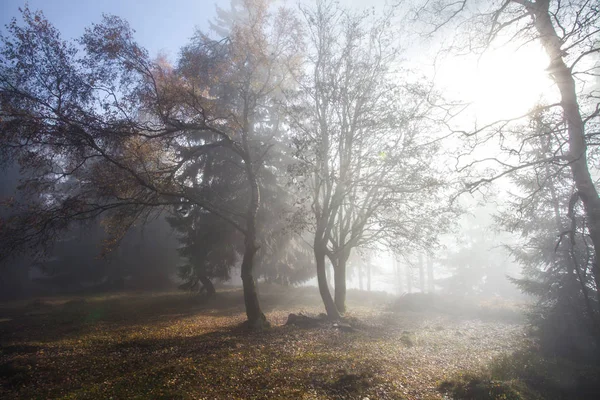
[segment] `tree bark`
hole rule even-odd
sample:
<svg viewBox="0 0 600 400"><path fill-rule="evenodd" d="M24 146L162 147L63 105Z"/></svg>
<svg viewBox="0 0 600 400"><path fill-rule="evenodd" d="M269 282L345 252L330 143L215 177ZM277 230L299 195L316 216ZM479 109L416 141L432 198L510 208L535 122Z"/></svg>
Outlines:
<svg viewBox="0 0 600 400"><path fill-rule="evenodd" d="M247 167L251 190L251 199L248 206L247 229L244 242L245 246L244 254L241 267L241 276L243 287L245 307L248 320L248 326L254 329L260 329L270 326L260 306L256 284L253 274L254 258L258 249L256 242L256 219L259 203L259 190L257 181L251 167Z"/></svg>
<svg viewBox="0 0 600 400"><path fill-rule="evenodd" d="M254 257L258 249L255 243L255 235L247 234L245 240L245 249L241 269L241 277L243 285L244 299L248 324L252 328L260 329L269 326L266 318L261 309L255 280L252 273Z"/></svg>
<svg viewBox="0 0 600 400"><path fill-rule="evenodd" d="M198 277L198 278L207 292L207 296L211 297L216 294L216 291L214 286L211 280L205 275L202 275Z"/></svg>
<svg viewBox="0 0 600 400"><path fill-rule="evenodd" d="M246 228L244 244L245 248L241 268L241 277L243 286L245 307L248 320L248 326L253 329L260 329L270 326L260 306L256 284L253 274L254 258L259 248L257 244L256 231L256 220L260 202L260 191L254 165L252 161L250 148L248 142L248 134L252 126L250 122L249 110L246 103L244 111L244 120L245 124L242 134L242 149L241 156L244 162L246 175L250 188L250 198L248 204L246 219Z"/></svg>
<svg viewBox="0 0 600 400"><path fill-rule="evenodd" d="M314 246L314 250L317 272L317 276L319 291L325 307L329 319L335 320L339 320L341 317L331 295L328 285L326 274L326 264L325 262L326 254L324 246L315 238Z"/></svg>
<svg viewBox="0 0 600 400"><path fill-rule="evenodd" d="M345 304L346 296L346 269L347 259L342 254L338 259L336 264L334 264L334 272L335 290L334 294L335 298L335 304L337 309L339 313L343 314L346 310Z"/></svg>
<svg viewBox="0 0 600 400"><path fill-rule="evenodd" d="M327 284L328 284L328 288L330 291L333 290L333 286L330 286L330 282L332 282L332 267L329 266L325 260L325 273Z"/></svg>
<svg viewBox="0 0 600 400"><path fill-rule="evenodd" d="M571 70L565 63L563 58L565 54L561 48L562 42L554 27L549 9L549 0L538 0L534 3L523 0L515 1L525 6L532 14L534 25L539 35L541 43L551 60L550 69L551 76L558 87L561 97L561 104L567 124L567 128L569 147L569 164L576 188L582 201L587 219L595 255L592 270L596 286L600 288L600 269L598 257L598 251L600 251L600 198L590 174L587 162L587 145L585 137L584 126L579 107L576 86Z"/></svg>

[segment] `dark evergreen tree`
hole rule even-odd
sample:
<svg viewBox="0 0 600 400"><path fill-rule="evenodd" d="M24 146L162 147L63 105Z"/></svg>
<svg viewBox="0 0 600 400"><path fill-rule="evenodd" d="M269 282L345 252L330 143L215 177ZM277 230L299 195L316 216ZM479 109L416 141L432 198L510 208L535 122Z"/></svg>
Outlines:
<svg viewBox="0 0 600 400"><path fill-rule="evenodd" d="M523 278L513 280L523 291L537 297L537 303L530 313L531 322L540 340L541 347L546 353L575 358L590 358L598 360L600 340L600 315L598 286L593 273L595 254L590 240L588 223L580 197L567 165L546 163L514 175L513 182L518 186L520 195L514 195L513 207L499 216L499 221L505 229L522 234L523 242L510 247L513 256L523 267ZM532 122L531 128L539 133L536 140L530 141L526 151L534 157L547 157L561 151L559 137L552 134L556 126L561 124L561 115L539 114Z"/></svg>
<svg viewBox="0 0 600 400"><path fill-rule="evenodd" d="M288 192L288 188L279 181L278 172L283 176L285 155L275 146L264 156L263 167L257 171L264 206L259 209L257 217L259 224L257 235L261 245L256 257L257 276L263 277L266 281L284 284L294 284L303 282L314 276L314 268L311 249L289 227L289 216L291 212L292 195ZM236 228L200 208L180 208L174 215L168 218L169 222L179 235L180 245L180 254L187 262L179 268L179 275L185 282L181 287L187 289L200 289L204 287L210 295L215 293L211 279L226 280L230 278L230 272L240 259L243 251L243 237ZM205 196L210 196L222 206L233 210L240 206L240 194L248 191L243 173L235 159L226 152L216 152L194 164L190 176L199 174L197 190L206 192Z"/></svg>
<svg viewBox="0 0 600 400"><path fill-rule="evenodd" d="M243 235L233 225L225 223L221 218L199 207L184 207L176 210L167 220L177 233L180 244L179 254L186 261L178 267L179 278L184 280L181 289L204 291L210 296L216 293L212 280L216 279L222 281L230 279L230 270L243 255ZM222 208L234 210L244 205L240 194L249 192L238 160L230 152L217 151L213 153L201 155L197 162L188 166L184 172L194 184L194 189L213 202L218 202Z"/></svg>

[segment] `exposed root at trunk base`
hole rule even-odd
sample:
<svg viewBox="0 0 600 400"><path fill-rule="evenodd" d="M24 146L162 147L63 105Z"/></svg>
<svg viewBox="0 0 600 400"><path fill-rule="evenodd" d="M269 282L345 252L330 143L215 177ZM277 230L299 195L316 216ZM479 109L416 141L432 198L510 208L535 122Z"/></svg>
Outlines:
<svg viewBox="0 0 600 400"><path fill-rule="evenodd" d="M261 314L257 319L244 321L241 325L243 329L255 331L259 331L267 329L271 327L271 325L264 314Z"/></svg>
<svg viewBox="0 0 600 400"><path fill-rule="evenodd" d="M314 328L323 326L327 324L328 320L326 314L321 314L317 317L313 317L305 315L301 313L297 314L292 313L288 315L288 319L285 325L292 325L304 328Z"/></svg>
<svg viewBox="0 0 600 400"><path fill-rule="evenodd" d="M331 327L346 332L352 332L356 330L348 322L343 319L336 319L330 318L325 314L319 314L316 318L299 313L299 314L290 313L288 319L285 325L292 325L307 329L323 327Z"/></svg>

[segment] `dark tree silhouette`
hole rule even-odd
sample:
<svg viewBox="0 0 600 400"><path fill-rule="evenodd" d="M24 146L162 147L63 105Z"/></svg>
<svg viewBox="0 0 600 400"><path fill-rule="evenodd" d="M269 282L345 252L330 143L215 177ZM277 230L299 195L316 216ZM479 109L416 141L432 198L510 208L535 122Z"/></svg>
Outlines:
<svg viewBox="0 0 600 400"><path fill-rule="evenodd" d="M88 29L77 45L63 41L59 33L39 12L23 11L24 26L20 26L15 19L8 28L8 36L2 38L0 65L0 149L6 162L18 161L27 177L23 183L24 203L14 205L18 211L2 223L1 240L4 250L44 245L75 221L111 214L114 243L118 242L130 226L161 207L199 207L223 219L244 235L242 275L247 316L251 326L260 327L267 323L260 308L253 272L254 258L258 248L256 218L261 201L257 173L267 144L258 140L255 133L262 130L274 135L277 129L263 120L270 101L285 81L283 64L290 67L297 56L294 21L285 10L274 16L268 15L265 2L252 4L251 18L235 26L229 38L217 41L202 35L184 50L178 68L173 68L163 60L151 60L146 51L137 44L127 23L114 16L106 16L103 23ZM238 195L246 201L243 209L231 210L205 195L199 184L202 179L201 165L194 169L196 160L216 149L226 149L234 154L244 173L246 189ZM73 177L73 185L67 188L64 181Z"/></svg>

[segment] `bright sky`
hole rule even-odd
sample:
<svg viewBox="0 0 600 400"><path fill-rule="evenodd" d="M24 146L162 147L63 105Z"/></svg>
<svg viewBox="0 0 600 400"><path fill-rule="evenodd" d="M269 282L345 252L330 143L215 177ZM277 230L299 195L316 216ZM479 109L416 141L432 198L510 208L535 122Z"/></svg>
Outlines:
<svg viewBox="0 0 600 400"><path fill-rule="evenodd" d="M91 23L101 21L102 13L115 14L127 20L136 32L136 40L144 47L149 50L151 55L155 55L159 52L164 52L172 59L176 58L178 50L193 34L196 26L203 28L207 28L207 21L215 15L215 3L224 7L229 4L229 0L173 0L169 1L151 0L0 0L0 24L5 32L5 26L12 17L20 18L18 8L24 7L27 2L31 10L42 9L45 15L60 31L65 39L79 37Z"/></svg>
<svg viewBox="0 0 600 400"><path fill-rule="evenodd" d="M549 63L546 55L537 43L532 43L526 46L518 47L509 44L489 51L481 56L461 56L442 61L439 65L436 81L440 87L445 89L446 95L457 97L472 103L472 109L480 123L486 123L505 118L513 118L524 114L543 98L547 99L553 97L554 87L546 69Z"/></svg>
<svg viewBox="0 0 600 400"><path fill-rule="evenodd" d="M449 60L438 66L437 83L451 95L473 103L473 109L480 121L515 116L526 112L551 85L544 70L548 62L542 51L534 46L527 46L519 49L506 47L490 52L477 61L475 57L465 57ZM154 55L162 52L172 59L176 59L178 50L193 35L195 27L206 28L208 20L215 16L215 3L224 8L229 7L229 0L174 0L168 1L152 0L28 0L31 10L42 9L47 17L61 32L65 38L78 38L91 23L100 21L102 13L111 13L126 19L136 31L136 40ZM12 17L19 17L18 7L25 7L27 0L4 0L0 1L0 23L2 30ZM358 8L367 6L363 1L345 0L346 4ZM295 6L295 2L282 0L289 6ZM384 3L379 0L373 0L370 5Z"/></svg>

